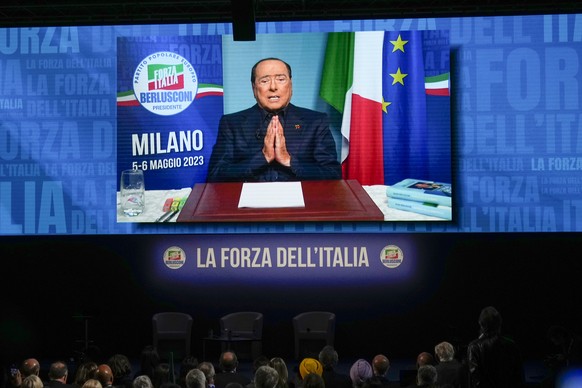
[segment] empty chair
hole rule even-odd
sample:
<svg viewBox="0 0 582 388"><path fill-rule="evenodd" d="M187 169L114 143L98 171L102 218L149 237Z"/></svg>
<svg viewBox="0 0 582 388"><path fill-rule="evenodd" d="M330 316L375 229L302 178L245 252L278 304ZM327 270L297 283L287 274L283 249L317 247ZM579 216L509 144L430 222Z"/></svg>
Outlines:
<svg viewBox="0 0 582 388"><path fill-rule="evenodd" d="M305 357L312 357L317 358L317 355L323 346L328 345L333 346L335 333L335 314L330 312L318 311L300 313L293 318L293 323L295 346L295 358L298 359Z"/></svg>
<svg viewBox="0 0 582 388"><path fill-rule="evenodd" d="M223 344L223 351L227 347L233 347L237 345L237 355L241 356L241 348L244 342L250 344L250 354L253 360L261 354L262 349L263 314L258 312L244 311L242 312L234 312L226 315L220 318L220 324L221 336L227 340Z"/></svg>
<svg viewBox="0 0 582 388"><path fill-rule="evenodd" d="M193 320L191 316L185 313L175 312L162 312L154 315L152 319L153 335L153 345L156 347L161 358L168 360L170 352L173 353L174 359L181 359L190 356L191 340L191 331Z"/></svg>

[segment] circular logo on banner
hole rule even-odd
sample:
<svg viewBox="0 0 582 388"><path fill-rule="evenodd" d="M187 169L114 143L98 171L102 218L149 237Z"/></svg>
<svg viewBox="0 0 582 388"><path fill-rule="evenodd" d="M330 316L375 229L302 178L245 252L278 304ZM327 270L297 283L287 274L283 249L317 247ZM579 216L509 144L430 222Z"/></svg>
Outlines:
<svg viewBox="0 0 582 388"><path fill-rule="evenodd" d="M186 257L184 250L177 246L173 246L169 248L164 252L163 260L166 266L171 269L178 269L182 267L185 263Z"/></svg>
<svg viewBox="0 0 582 388"><path fill-rule="evenodd" d="M195 69L185 58L178 54L170 52L158 52L149 55L142 60L135 70L133 80L133 88L135 96L141 105L149 111L158 115L168 116L177 114L185 110L195 99L198 88L198 79Z"/></svg>
<svg viewBox="0 0 582 388"><path fill-rule="evenodd" d="M383 248L380 255L380 259L383 265L389 268L395 268L401 265L403 261L404 257L403 252L398 246L394 245L388 245Z"/></svg>

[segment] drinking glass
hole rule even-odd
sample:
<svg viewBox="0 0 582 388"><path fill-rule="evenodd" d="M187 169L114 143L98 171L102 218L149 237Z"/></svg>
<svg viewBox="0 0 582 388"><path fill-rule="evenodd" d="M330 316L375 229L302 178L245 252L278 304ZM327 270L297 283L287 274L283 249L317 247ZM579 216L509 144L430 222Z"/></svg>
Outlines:
<svg viewBox="0 0 582 388"><path fill-rule="evenodd" d="M144 211L145 205L145 195L144 176L142 170L124 170L121 174L120 188L121 200L121 207L125 215L131 217L139 215Z"/></svg>

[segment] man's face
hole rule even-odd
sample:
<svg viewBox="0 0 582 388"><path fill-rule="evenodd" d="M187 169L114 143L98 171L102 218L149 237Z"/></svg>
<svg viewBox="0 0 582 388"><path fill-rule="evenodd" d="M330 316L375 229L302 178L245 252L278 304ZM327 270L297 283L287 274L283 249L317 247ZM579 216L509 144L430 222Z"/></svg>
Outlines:
<svg viewBox="0 0 582 388"><path fill-rule="evenodd" d="M286 66L283 62L276 60L268 60L262 62L256 67L255 74L255 81L252 86L254 95L257 102L262 108L268 111L275 112L287 106L290 101L292 94L292 81Z"/></svg>

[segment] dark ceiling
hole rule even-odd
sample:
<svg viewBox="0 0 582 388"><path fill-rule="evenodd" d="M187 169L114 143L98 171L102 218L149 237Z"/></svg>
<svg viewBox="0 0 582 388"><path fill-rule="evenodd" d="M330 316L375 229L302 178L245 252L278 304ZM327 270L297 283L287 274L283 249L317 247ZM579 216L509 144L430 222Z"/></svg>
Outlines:
<svg viewBox="0 0 582 388"><path fill-rule="evenodd" d="M246 2L250 4L253 0L129 0L123 1L97 0L80 0L76 1L60 0L19 0L4 0L0 6L0 26L9 27L83 25L178 23L215 22L232 22L232 2ZM474 0L254 0L255 20L260 21L354 19L382 19L386 18L495 15L575 13L582 9L579 0L483 0L479 2Z"/></svg>

